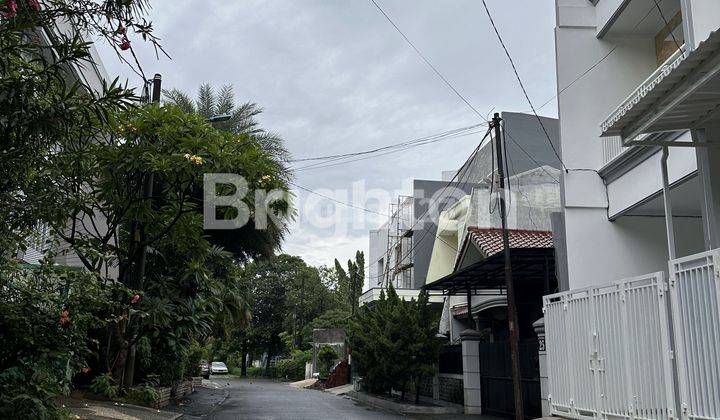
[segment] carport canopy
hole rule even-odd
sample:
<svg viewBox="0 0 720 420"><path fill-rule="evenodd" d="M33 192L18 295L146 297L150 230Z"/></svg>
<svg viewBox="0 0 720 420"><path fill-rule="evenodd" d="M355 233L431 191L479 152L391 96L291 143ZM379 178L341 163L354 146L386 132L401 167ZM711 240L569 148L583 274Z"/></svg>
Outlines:
<svg viewBox="0 0 720 420"><path fill-rule="evenodd" d="M505 251L503 250L469 266L459 270L422 287L429 292L440 292L444 295L455 295L469 293L477 295L489 294L496 295L505 288ZM554 248L511 248L510 253L513 279L516 290L520 288L537 288L540 284L546 295L553 292L555 280Z"/></svg>

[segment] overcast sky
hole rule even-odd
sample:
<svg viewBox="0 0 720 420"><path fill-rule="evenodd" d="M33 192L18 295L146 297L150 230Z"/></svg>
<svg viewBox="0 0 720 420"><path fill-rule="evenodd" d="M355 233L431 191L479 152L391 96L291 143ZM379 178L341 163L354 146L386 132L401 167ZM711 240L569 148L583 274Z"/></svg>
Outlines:
<svg viewBox="0 0 720 420"><path fill-rule="evenodd" d="M263 128L279 133L295 158L359 151L434 134L480 122L478 117L437 78L369 0L153 0L150 14L156 32L172 59L156 59L151 47L133 39L133 45L147 74L162 73L164 88L177 88L195 94L200 83L208 82L216 86L233 84L238 102L253 101L265 109L260 119ZM405 33L463 95L483 114L493 110L525 112L529 109L479 0L376 0ZM474 148L482 133L333 167L296 171L296 183L311 190L324 189L324 194L338 194L347 189L347 197L333 196L387 214L386 204L352 199L351 184L363 181L366 189L410 192L408 179L440 179L441 171L457 169ZM555 93L554 35L554 0L486 0L536 107L546 102ZM306 192L298 190L300 213L284 246L284 252L303 257L310 264L331 264L334 258L347 259L358 249L368 251L368 229L380 226L383 217L315 198L310 203ZM140 80L102 44L98 48L108 73L138 85ZM329 227L319 227L307 218L320 216L334 217L341 222ZM554 101L539 112L548 116L557 116Z"/></svg>

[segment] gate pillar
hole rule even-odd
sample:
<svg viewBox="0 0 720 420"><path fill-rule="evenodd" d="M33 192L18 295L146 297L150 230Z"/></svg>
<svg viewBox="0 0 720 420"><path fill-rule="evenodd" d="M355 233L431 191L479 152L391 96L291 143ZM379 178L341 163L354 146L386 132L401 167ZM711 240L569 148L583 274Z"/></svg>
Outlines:
<svg viewBox="0 0 720 420"><path fill-rule="evenodd" d="M540 385L541 401L542 417L551 417L551 408L548 398L549 392L546 345L545 324L544 318L541 318L532 324L538 339L538 359L539 367Z"/></svg>
<svg viewBox="0 0 720 420"><path fill-rule="evenodd" d="M479 343L481 336L479 332L475 330L467 329L460 333L462 344L463 374L464 398L464 410L465 414L481 414L481 383L479 353Z"/></svg>

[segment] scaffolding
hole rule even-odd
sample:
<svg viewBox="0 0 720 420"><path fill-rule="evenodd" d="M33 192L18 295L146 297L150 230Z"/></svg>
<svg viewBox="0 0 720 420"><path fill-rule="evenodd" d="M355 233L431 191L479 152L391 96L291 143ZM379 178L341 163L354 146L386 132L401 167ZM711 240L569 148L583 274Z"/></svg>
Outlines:
<svg viewBox="0 0 720 420"><path fill-rule="evenodd" d="M412 289L414 260L413 245L413 229L414 225L413 208L414 200L412 196L399 196L396 202L389 205L389 212L390 218L387 225L388 231L386 253L386 260L384 266L384 271L381 277L381 282L386 288L390 283L397 289Z"/></svg>

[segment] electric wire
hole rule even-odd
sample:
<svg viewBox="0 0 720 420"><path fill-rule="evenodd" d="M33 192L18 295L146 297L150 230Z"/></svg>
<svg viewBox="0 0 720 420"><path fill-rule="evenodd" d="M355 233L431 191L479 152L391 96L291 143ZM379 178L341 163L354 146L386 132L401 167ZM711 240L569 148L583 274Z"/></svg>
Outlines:
<svg viewBox="0 0 720 420"><path fill-rule="evenodd" d="M381 153L377 153L370 156L366 156L354 159L342 158L332 158L322 162L318 162L292 169L295 171L311 169L317 169L331 167L353 162L371 159L377 157L404 151L417 147L452 139L465 137L480 133L483 131L471 131L469 132L461 133L450 135L445 137L432 140L428 140L421 143L417 143L398 149L394 149Z"/></svg>
<svg viewBox="0 0 720 420"><path fill-rule="evenodd" d="M440 138L441 139L447 136L471 130L487 124L483 123L480 123L443 132L411 140L363 151L340 154L292 159L287 160L287 162L300 162L322 160L348 157L352 157L360 155L369 154L393 148L416 144L421 142Z"/></svg>
<svg viewBox="0 0 720 420"><path fill-rule="evenodd" d="M376 0L370 0L378 10L403 38L425 63L444 83L447 87L473 111L483 121L487 120L452 84L448 80L429 60L415 45L405 34L378 3Z"/></svg>
<svg viewBox="0 0 720 420"><path fill-rule="evenodd" d="M442 189L443 194L447 188L453 184L458 176L476 156L478 152L482 147L485 141L491 133L492 130L489 127L485 134L477 146L452 178ZM397 241L389 247L378 259L368 264L365 268L367 270L373 265L378 263L381 260L388 256L390 252L400 242ZM415 223L407 230L412 230L428 213L435 203L433 202L429 203L427 209L420 217L416 217ZM420 241L414 242L411 251L423 240L421 239Z"/></svg>
<svg viewBox="0 0 720 420"><path fill-rule="evenodd" d="M538 115L521 78L514 62L505 44L493 19L485 0L481 1L499 42L507 57L513 70L514 74L529 105L533 113L541 127L550 146L563 167L565 169L567 169L550 137L548 132L540 116Z"/></svg>

